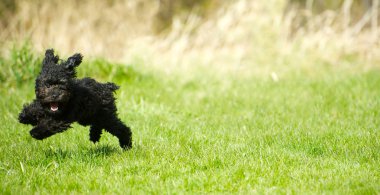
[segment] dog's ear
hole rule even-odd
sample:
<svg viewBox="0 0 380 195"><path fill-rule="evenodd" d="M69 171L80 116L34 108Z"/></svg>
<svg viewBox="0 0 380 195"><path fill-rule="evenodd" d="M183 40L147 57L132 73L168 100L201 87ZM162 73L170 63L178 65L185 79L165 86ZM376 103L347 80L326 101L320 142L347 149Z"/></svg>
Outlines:
<svg viewBox="0 0 380 195"><path fill-rule="evenodd" d="M74 54L73 56L69 57L66 63L65 68L67 69L71 69L71 70L75 67L79 66L79 65L82 61L83 56L79 53Z"/></svg>
<svg viewBox="0 0 380 195"><path fill-rule="evenodd" d="M52 49L47 49L45 53L45 57L43 61L43 65L46 65L52 63L56 64L58 62L59 58L59 56L58 55L54 55L54 50Z"/></svg>

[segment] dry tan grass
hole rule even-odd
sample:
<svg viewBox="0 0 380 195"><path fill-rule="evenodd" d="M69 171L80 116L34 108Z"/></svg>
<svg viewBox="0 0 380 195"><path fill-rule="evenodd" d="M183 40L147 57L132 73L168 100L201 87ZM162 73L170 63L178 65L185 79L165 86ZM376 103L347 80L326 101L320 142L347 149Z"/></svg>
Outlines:
<svg viewBox="0 0 380 195"><path fill-rule="evenodd" d="M10 39L18 41L28 39L31 41L37 50L41 51L48 47L53 47L66 54L75 51L79 51L96 56L99 55L116 59L122 56L129 43L150 31L152 14L154 14L154 10L157 5L148 1L124 1L120 0L110 1L77 1L73 0L63 1L54 0L50 1L38 1L18 0L16 5L17 9L16 13L9 19L9 25L6 30L1 32L1 40Z"/></svg>
<svg viewBox="0 0 380 195"><path fill-rule="evenodd" d="M199 18L196 14L190 13L186 20L174 19L172 28L166 35L155 35L151 27L158 7L157 1L140 0L130 1L115 0L110 3L103 1L37 1L19 0L17 4L17 11L13 18L9 18L9 26L0 33L1 40L6 45L14 41L30 39L35 49L42 52L45 48L54 47L64 55L68 55L75 51L79 51L88 56L99 56L112 60L122 62L132 62L137 58L144 61L147 66L154 67L169 73L176 70L187 72L196 67L212 68L216 71L234 71L240 74L248 72L257 72L261 74L274 75L274 71L285 71L291 67L310 67L317 61L335 66L339 66L345 63L354 63L348 59L352 56L360 59L361 67L367 67L378 66L380 55L378 22L372 17L377 10L367 14L362 20L355 24L351 25L346 21L349 20L348 3L344 4L341 13L327 12L317 16L309 16L307 26L292 32L292 25L295 16L295 12L284 14L285 0L262 1L240 0L227 4L206 20ZM372 24L372 28L363 28L365 24Z"/></svg>

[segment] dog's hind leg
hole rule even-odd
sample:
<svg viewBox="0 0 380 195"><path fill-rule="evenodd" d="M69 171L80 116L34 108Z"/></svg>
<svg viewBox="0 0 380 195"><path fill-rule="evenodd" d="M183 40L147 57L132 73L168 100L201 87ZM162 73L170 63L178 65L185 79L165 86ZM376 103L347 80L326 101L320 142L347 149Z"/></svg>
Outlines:
<svg viewBox="0 0 380 195"><path fill-rule="evenodd" d="M107 131L118 138L120 146L124 149L130 149L132 146L132 134L131 129L127 126L119 119L115 117L113 117L108 120L106 120L105 126L105 130Z"/></svg>
<svg viewBox="0 0 380 195"><path fill-rule="evenodd" d="M94 143L98 142L100 139L102 131L102 128L101 127L96 125L92 125L90 128L90 141L92 141Z"/></svg>

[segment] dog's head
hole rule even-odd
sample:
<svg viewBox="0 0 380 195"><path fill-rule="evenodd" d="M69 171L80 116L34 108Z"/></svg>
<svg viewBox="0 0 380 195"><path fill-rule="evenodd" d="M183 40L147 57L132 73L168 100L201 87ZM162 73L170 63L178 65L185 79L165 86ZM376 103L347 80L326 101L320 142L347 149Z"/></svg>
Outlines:
<svg viewBox="0 0 380 195"><path fill-rule="evenodd" d="M60 61L58 56L54 54L54 49L47 49L45 55L45 57L42 63L42 69L39 75L36 80L35 90L37 98L48 112L55 114L61 113L64 108L66 104L70 99L72 94L72 82L76 75L75 67L77 67L82 61L82 54L75 54L67 59L67 61Z"/></svg>

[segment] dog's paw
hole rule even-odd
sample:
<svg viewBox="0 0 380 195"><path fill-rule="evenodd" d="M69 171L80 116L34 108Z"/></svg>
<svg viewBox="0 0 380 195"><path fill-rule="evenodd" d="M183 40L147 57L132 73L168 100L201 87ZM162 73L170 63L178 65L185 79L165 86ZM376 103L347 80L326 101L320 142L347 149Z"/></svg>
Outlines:
<svg viewBox="0 0 380 195"><path fill-rule="evenodd" d="M131 149L132 147L132 140L130 139L128 140L119 140L120 146L122 149L127 150Z"/></svg>
<svg viewBox="0 0 380 195"><path fill-rule="evenodd" d="M35 117L32 117L28 115L24 112L21 112L19 115L18 120L20 123L25 124L37 125L37 119L36 121Z"/></svg>

